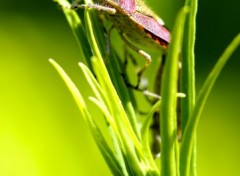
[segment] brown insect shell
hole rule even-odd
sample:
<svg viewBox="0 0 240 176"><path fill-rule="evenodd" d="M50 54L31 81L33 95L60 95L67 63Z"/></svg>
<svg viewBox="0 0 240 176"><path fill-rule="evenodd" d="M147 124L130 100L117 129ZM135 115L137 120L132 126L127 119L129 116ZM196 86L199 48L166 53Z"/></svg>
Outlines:
<svg viewBox="0 0 240 176"><path fill-rule="evenodd" d="M120 33L125 33L129 40L141 48L144 48L152 50L158 50L163 48L163 49L167 48L170 38L170 34L168 30L166 28L164 29L169 37L164 37L167 39L166 40L156 35L147 28L151 26L146 26L145 24L141 24L136 20L140 20L135 18L134 19L134 14L138 13L139 14L144 18L144 17L154 20L154 23L158 24L158 25L163 27L163 21L155 15L152 11L148 9L144 6L142 1L136 1L136 11L131 14L130 14L119 6L116 1L106 0L108 1L104 1L104 5L108 6L116 9L116 14L111 15L107 15L109 19L110 20L111 20L114 26L119 32ZM141 13L138 11L142 11Z"/></svg>

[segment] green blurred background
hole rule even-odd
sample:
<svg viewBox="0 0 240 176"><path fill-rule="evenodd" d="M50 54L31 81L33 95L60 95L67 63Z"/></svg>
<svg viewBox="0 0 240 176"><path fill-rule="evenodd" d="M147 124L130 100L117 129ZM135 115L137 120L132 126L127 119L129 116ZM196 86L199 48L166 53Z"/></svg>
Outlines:
<svg viewBox="0 0 240 176"><path fill-rule="evenodd" d="M55 3L50 0L0 0L0 7L0 176L54 176L101 175L111 175L95 145L74 101L60 77L48 62L48 58L54 58L69 74L81 88L86 86L77 64L80 60L78 47L64 16ZM224 176L228 175L235 176L240 175L240 142L239 138L240 130L240 53L239 48L220 76L209 98L203 113L198 132L198 138L197 142L198 148L198 173L202 176ZM198 88L202 85L203 81L224 49L240 30L239 10L240 0L232 0L226 1L222 0L214 1L200 0L199 5L199 11L197 21L196 66L197 83ZM150 0L148 1L165 21L167 25L171 28L177 12L184 1L168 0Z"/></svg>

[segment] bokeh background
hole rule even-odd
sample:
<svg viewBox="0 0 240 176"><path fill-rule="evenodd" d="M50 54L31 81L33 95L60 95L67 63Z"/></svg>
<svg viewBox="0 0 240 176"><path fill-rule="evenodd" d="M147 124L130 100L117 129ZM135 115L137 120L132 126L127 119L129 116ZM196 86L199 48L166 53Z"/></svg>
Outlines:
<svg viewBox="0 0 240 176"><path fill-rule="evenodd" d="M0 176L68 176L91 175L111 175L96 147L88 129L63 81L49 63L47 58L54 58L76 82L78 86L85 87L85 82L81 79L82 75L77 65L80 60L78 47L64 16L55 3L50 0L0 0L0 7ZM240 175L240 136L240 53L239 48L224 69L216 83L204 110L199 126L197 137L198 152L197 156L198 172L200 176L224 176L228 175L235 176ZM216 1L200 0L197 21L196 66L196 84L199 89L207 75L224 49L240 31L239 9L240 5L240 0L231 0L227 1L221 0ZM184 1L168 0L151 0L147 1L153 8L165 21L171 30L177 12L182 5Z"/></svg>

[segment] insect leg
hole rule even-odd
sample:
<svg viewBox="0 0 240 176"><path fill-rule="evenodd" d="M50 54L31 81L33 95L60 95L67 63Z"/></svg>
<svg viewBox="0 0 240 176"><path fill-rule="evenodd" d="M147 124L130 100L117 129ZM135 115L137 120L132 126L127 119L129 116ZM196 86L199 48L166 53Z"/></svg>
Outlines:
<svg viewBox="0 0 240 176"><path fill-rule="evenodd" d="M81 9L91 9L89 8L94 9L99 11L103 11L109 14L114 14L116 13L116 9L114 8L108 7L102 6L104 5L94 4L79 4L79 2L76 2L71 5L71 9L72 9L76 10L80 8Z"/></svg>
<svg viewBox="0 0 240 176"><path fill-rule="evenodd" d="M124 34L122 33L121 32L121 36L124 41L128 47L129 47L138 53L143 57L145 58L146 62L144 66L139 70L141 71L138 71L137 76L138 74L138 78L137 85L135 87L135 89L138 89L139 87L142 76L145 70L147 69L151 62L151 56L144 51L140 49L128 41Z"/></svg>

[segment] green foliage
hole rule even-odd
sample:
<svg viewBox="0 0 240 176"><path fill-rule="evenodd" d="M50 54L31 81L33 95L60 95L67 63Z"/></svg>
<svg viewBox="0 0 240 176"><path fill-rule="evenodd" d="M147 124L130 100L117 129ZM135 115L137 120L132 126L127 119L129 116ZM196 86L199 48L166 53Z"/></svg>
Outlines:
<svg viewBox="0 0 240 176"><path fill-rule="evenodd" d="M195 32L195 25L197 6L197 0L186 1L186 7L183 8L177 17L173 31L171 44L169 48L166 65L161 86L161 95L162 99L155 104L149 111L146 116L146 120L139 126L137 116L137 112L135 111L132 93L126 86L120 73L122 69L119 59L114 50L111 50L110 60L106 65L104 62L105 54L105 44L106 38L102 29L98 18L94 10L85 10L84 14L84 18L80 18L77 13L69 8L70 4L65 0L54 0L61 5L67 19L79 44L81 53L82 61L79 65L92 89L93 94L89 99L102 113L99 117L95 117L91 114L92 110L83 97L81 93L61 67L57 63L51 59L50 62L54 66L65 82L72 94L82 114L90 128L97 145L110 169L113 175L143 175L186 176L190 175L192 176L196 175L196 167L195 146L194 145L196 130L203 107L214 83L219 74L232 53L239 46L240 40L240 35L238 35L225 51L209 75L198 95L195 104L195 95L194 54ZM161 112L161 163L158 167L153 158L149 145L149 128L152 116L155 110L160 107ZM181 91L186 94L186 98L183 98L182 108L183 136L182 142L180 148L176 133L177 129L176 120L177 114L176 110L178 98L177 86L178 82L178 62L180 53L183 53L181 81L182 85ZM105 125L100 126L95 120L100 117L104 117ZM103 131L108 131L109 141L103 133ZM85 3L90 3L90 1L86 0Z"/></svg>
<svg viewBox="0 0 240 176"><path fill-rule="evenodd" d="M185 129L181 146L180 161L181 165L180 170L181 168L181 175L188 175L190 169L189 167L191 160L191 153L193 148L194 138L196 133L197 127L204 105L209 94L218 76L226 63L229 59L232 54L240 44L240 34L234 38L234 39L227 48L222 55L218 60L214 67L208 76L201 89L197 97L197 100L191 113Z"/></svg>

